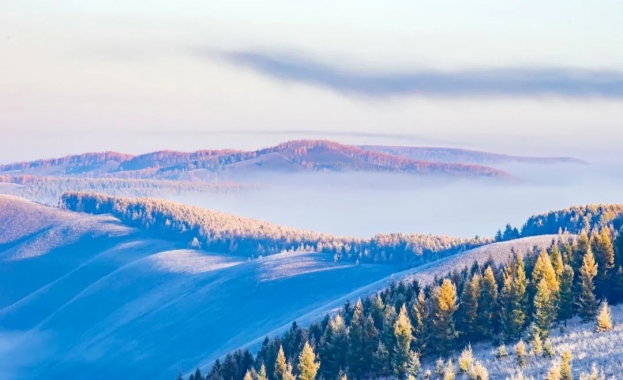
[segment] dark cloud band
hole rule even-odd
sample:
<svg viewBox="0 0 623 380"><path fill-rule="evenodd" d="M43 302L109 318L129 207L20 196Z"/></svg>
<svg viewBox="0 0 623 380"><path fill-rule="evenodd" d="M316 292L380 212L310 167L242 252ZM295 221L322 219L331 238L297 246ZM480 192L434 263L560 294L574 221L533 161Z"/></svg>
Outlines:
<svg viewBox="0 0 623 380"><path fill-rule="evenodd" d="M540 96L553 96L583 98L590 97L623 98L623 73L614 71L573 70L552 68L548 69L523 69L519 68L480 70L469 70L452 72L430 71L421 71L373 74L348 71L294 56L276 56L259 52L239 51L218 54L225 60L236 65L248 67L264 75L277 79L304 83L319 86L343 93L376 97L400 95L447 96L515 96L519 97Z"/></svg>

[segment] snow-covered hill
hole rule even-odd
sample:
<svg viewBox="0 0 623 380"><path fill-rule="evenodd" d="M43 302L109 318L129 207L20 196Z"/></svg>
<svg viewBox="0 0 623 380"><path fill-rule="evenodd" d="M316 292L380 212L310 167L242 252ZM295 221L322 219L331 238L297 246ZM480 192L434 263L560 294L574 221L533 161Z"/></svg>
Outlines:
<svg viewBox="0 0 623 380"><path fill-rule="evenodd" d="M492 254L496 260L505 260L512 246L522 249L549 243L551 236L497 244L481 248L422 267L400 272L390 265L362 265L335 263L330 256L312 253L284 253L250 261L189 250L170 242L146 237L142 232L125 226L115 218L67 212L12 197L0 196L0 337L9 337L8 344L0 345L0 374L5 378L28 379L63 379L79 377L93 379L129 378L172 379L179 370L190 370L199 365L205 365L226 352L242 346L253 347L265 336L281 331L294 320L306 323L341 305L347 299L355 299L385 287L393 274L396 280L416 275L425 280L454 268L470 264L474 259L485 260Z"/></svg>

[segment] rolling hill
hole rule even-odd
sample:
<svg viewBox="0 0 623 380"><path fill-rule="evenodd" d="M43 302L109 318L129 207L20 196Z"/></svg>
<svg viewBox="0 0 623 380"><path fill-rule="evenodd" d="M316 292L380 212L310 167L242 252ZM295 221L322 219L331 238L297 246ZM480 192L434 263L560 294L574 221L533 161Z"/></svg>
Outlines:
<svg viewBox="0 0 623 380"><path fill-rule="evenodd" d="M337 172L382 172L465 177L508 179L513 177L504 171L485 166L458 162L448 163L414 159L404 156L368 150L324 140L299 140L283 143L273 147L252 151L216 150L207 150L190 153L170 151L161 151L135 156L112 152L100 153L91 153L60 158L4 165L0 165L0 174L19 175L99 177L106 176L125 178L162 179L178 180L236 178L250 174L263 173L282 173L328 171Z"/></svg>
<svg viewBox="0 0 623 380"><path fill-rule="evenodd" d="M416 160L445 163L457 163L483 165L496 165L513 163L532 164L587 164L587 162L573 157L542 157L516 156L464 149L436 147L383 146L377 145L365 145L359 147L364 150L394 155Z"/></svg>
<svg viewBox="0 0 623 380"><path fill-rule="evenodd" d="M400 279L416 276L424 282L453 268L461 268L477 259L506 260L511 248L526 249L534 245L549 244L554 236L536 237L486 246L419 267L405 270L392 265L336 262L331 254L307 252L282 253L252 260L233 255L186 249L187 244L157 238L139 228L130 227L111 215L90 215L52 208L14 197L0 196L0 309L0 331L11 335L14 353L31 352L26 362L21 355L1 364L3 373L19 379L67 379L77 374L89 379L134 378L172 379L179 369L188 370L212 360L237 347L256 347L263 337L283 330L294 320L306 323L338 307L347 299L353 299L384 288L391 278Z"/></svg>

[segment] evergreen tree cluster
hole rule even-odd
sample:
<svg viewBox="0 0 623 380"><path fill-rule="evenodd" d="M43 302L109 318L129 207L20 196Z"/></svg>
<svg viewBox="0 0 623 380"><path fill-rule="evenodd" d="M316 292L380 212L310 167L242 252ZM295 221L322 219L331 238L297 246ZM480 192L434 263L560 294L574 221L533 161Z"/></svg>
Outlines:
<svg viewBox="0 0 623 380"><path fill-rule="evenodd" d="M125 198L92 193L71 192L63 195L59 203L61 207L72 211L96 214L111 214L130 225L138 227L158 237L181 242L213 252L255 257L297 250L331 253L336 261L342 260L381 263L398 263L415 266L430 262L451 254L490 243L491 239L472 238L468 239L416 234L380 234L367 239L343 237L295 229L253 219L240 217L201 208L153 198Z"/></svg>
<svg viewBox="0 0 623 380"><path fill-rule="evenodd" d="M523 237L535 236L553 234L559 234L565 232L572 234L579 234L583 232L587 232L611 226L617 231L623 227L623 204L600 204L592 205L576 206L562 210L552 211L542 214L534 215L527 220L522 227L521 230L508 224L503 231L499 230L495 237L495 241L506 241Z"/></svg>
<svg viewBox="0 0 623 380"><path fill-rule="evenodd" d="M533 352L551 357L555 355L547 335L554 323L561 323L578 314L586 321L596 321L596 332L611 330L609 304L622 302L618 288L623 280L618 269L623 263L621 233L612 244L611 231L606 228L589 235L583 234L574 240L555 242L547 249L535 249L527 254L514 253L505 265L496 265L492 260L454 271L424 287L416 280L409 282L392 282L388 288L353 305L349 302L334 316L327 315L321 322L314 323L308 328L302 328L295 323L282 337L266 338L255 358L247 351L237 351L216 362L205 379L210 380L226 379L241 380L248 372L251 379L273 380L301 378L305 380L347 378L357 379L393 376L399 379L408 379L419 375L421 357L443 357L453 351L465 348L459 359L458 368L462 373L471 374L487 371L472 359L470 344L491 339L507 343L518 340L516 359L523 366L527 358L527 350L522 338L528 334ZM441 361L439 367L440 374L450 374L446 367L454 367ZM509 354L502 344L498 352L500 358Z"/></svg>

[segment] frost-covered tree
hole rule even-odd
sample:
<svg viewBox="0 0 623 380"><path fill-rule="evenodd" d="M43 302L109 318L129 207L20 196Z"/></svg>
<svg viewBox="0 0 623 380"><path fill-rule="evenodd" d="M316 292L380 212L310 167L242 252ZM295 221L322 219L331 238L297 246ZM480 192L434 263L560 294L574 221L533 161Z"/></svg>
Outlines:
<svg viewBox="0 0 623 380"><path fill-rule="evenodd" d="M395 343L394 347L393 364L392 366L396 377L400 379L405 378L408 373L408 366L411 359L411 351L412 327L407 312L406 307L403 305L400 310L400 312L394 326L394 339Z"/></svg>
<svg viewBox="0 0 623 380"><path fill-rule="evenodd" d="M587 322L594 319L597 311L598 303L594 291L594 279L597 274L597 266L590 245L583 259L583 263L580 269L580 276L581 292L578 301L578 312L583 321Z"/></svg>
<svg viewBox="0 0 623 380"><path fill-rule="evenodd" d="M537 292L534 299L534 320L539 330L539 334L543 337L547 337L552 324L556 317L557 312L555 296L546 278L542 278L537 286Z"/></svg>
<svg viewBox="0 0 623 380"><path fill-rule="evenodd" d="M528 362L527 357L528 356L525 344L523 340L520 340L516 346L515 352L516 360L518 366L522 367L526 366Z"/></svg>
<svg viewBox="0 0 623 380"><path fill-rule="evenodd" d="M434 288L431 293L431 317L430 336L431 348L435 349L438 354L445 354L449 352L456 337L454 319L454 315L457 309L457 300L456 289L453 283L448 279L444 279L441 285Z"/></svg>
<svg viewBox="0 0 623 380"><path fill-rule="evenodd" d="M598 333L604 332L612 330L612 320L610 308L607 300L603 300L601 304L598 312L596 316L596 326L595 331Z"/></svg>
<svg viewBox="0 0 623 380"><path fill-rule="evenodd" d="M299 362L298 366L299 374L299 380L315 380L320 364L316 362L315 354L312 348L307 341L305 343L303 349L299 357Z"/></svg>
<svg viewBox="0 0 623 380"><path fill-rule="evenodd" d="M558 300L558 320L564 321L566 327L567 320L573 317L575 305L575 295L573 291L573 283L574 275L573 270L570 265L565 265L561 276L560 277L560 286Z"/></svg>
<svg viewBox="0 0 623 380"><path fill-rule="evenodd" d="M478 315L477 324L479 336L485 339L490 338L493 334L496 315L495 309L498 301L498 290L494 272L489 265L485 270L481 282L481 286L480 297L478 301Z"/></svg>
<svg viewBox="0 0 623 380"><path fill-rule="evenodd" d="M561 380L573 380L572 368L571 359L572 361L572 356L570 351L564 351L562 354L562 360L560 366L560 370Z"/></svg>
<svg viewBox="0 0 623 380"><path fill-rule="evenodd" d="M474 363L474 359L472 350L471 345L469 345L465 348L464 348L460 355L458 359L458 363L459 369L461 373L467 373L472 367Z"/></svg>

